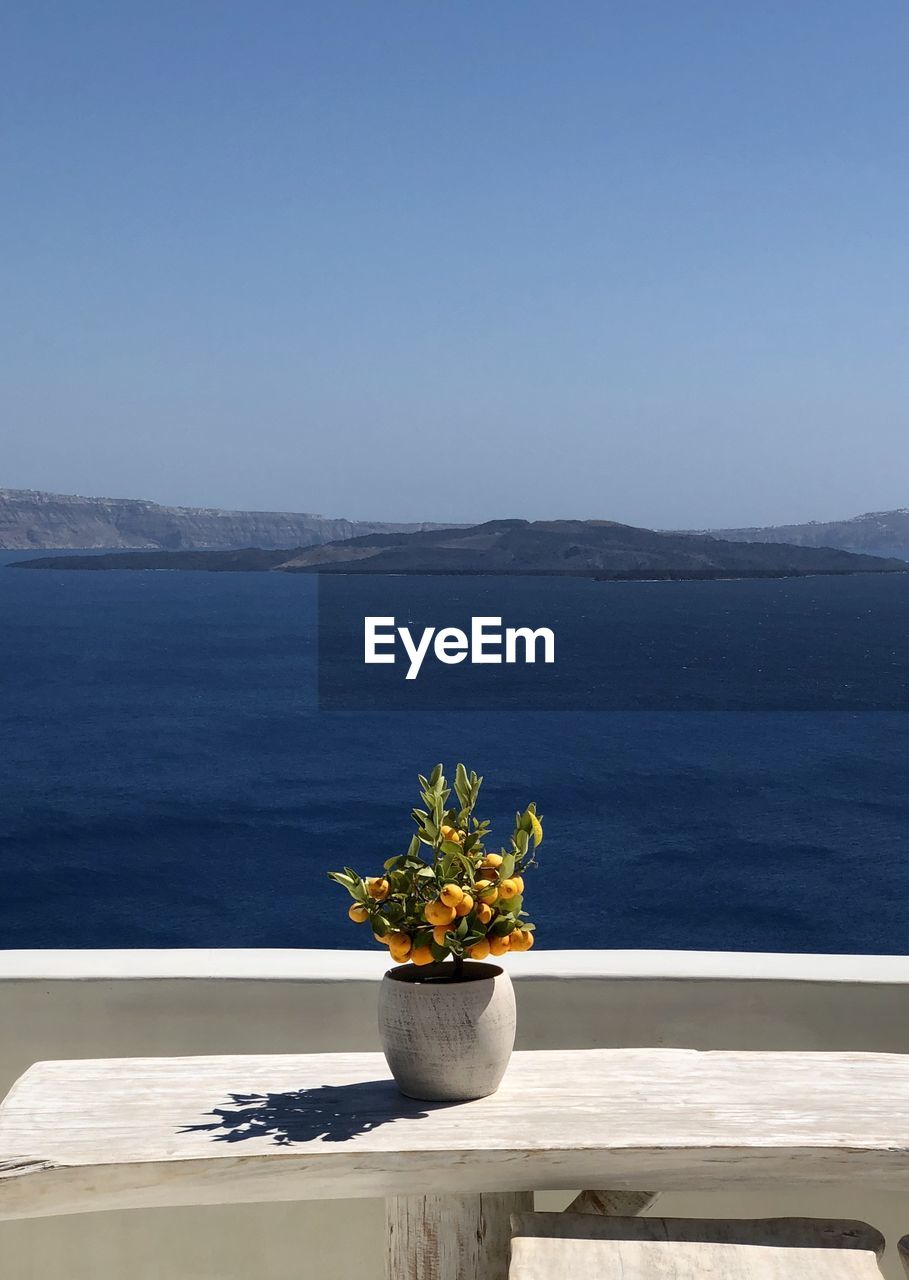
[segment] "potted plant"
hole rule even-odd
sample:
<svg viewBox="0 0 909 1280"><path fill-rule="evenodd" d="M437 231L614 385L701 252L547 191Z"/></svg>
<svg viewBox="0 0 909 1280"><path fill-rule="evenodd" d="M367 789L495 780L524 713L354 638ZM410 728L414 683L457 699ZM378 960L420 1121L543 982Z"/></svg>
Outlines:
<svg viewBox="0 0 909 1280"><path fill-rule="evenodd" d="M489 962L512 951L527 951L534 944L534 926L523 909L524 875L544 834L534 803L517 814L509 848L492 853L485 848L490 824L473 816L483 778L458 763L453 784L457 804L449 807L451 792L440 764L427 777L419 776L423 806L411 812L417 829L405 853L387 859L382 874L364 878L350 868L328 874L355 899L347 914L356 923L370 926L377 942L387 947L396 966L384 975L379 998L379 1032L387 1062L401 1091L411 1097L442 1102L487 1096L498 1088L514 1046L516 1005L510 979L501 966Z"/></svg>

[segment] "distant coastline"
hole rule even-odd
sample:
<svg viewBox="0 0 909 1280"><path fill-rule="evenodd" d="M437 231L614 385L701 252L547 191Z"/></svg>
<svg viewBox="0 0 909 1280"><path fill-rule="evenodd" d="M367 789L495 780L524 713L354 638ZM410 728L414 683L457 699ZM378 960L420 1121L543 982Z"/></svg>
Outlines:
<svg viewBox="0 0 909 1280"><path fill-rule="evenodd" d="M374 532L404 532L441 527L424 522L389 522L358 520L307 513L168 506L146 500L68 495L32 490L0 488L0 550L50 551L65 550L228 550L254 546L267 549L309 546Z"/></svg>
<svg viewBox="0 0 909 1280"><path fill-rule="evenodd" d="M0 488L0 550L41 553L102 551L205 552L253 549L302 553L308 548L375 535L392 535L466 529L465 523L385 522L282 511L227 510L217 508L168 506L145 500L58 494L34 490ZM825 551L836 550L909 563L909 507L869 513L842 520L759 527L661 530L659 536L729 543L771 544ZM609 521L551 521L549 525L611 526ZM615 529L632 527L612 524Z"/></svg>
<svg viewBox="0 0 909 1280"><path fill-rule="evenodd" d="M872 568L745 570L735 573L724 570L618 570L610 572L578 569L480 569L434 568L395 570L354 567L294 568L284 571L291 574L346 576L436 576L459 577L564 577L585 578L597 581L636 582L736 581L751 579L772 579L909 573L909 564L904 570ZM271 571L271 567L245 563L204 563L204 553L193 553L201 562L180 564L121 563L130 556L125 554L115 557L120 563L92 563L88 561L106 560L104 556L91 557L65 556L12 562L5 567L53 570L172 572L256 573Z"/></svg>
<svg viewBox="0 0 909 1280"><path fill-rule="evenodd" d="M471 527L376 533L305 547L274 549L252 547L240 549L126 551L113 553L68 554L16 561L10 568L73 571L179 571L438 576L570 576L605 581L702 581L909 572L907 562L825 548L730 542L702 535L669 534L606 521L548 521L499 520Z"/></svg>

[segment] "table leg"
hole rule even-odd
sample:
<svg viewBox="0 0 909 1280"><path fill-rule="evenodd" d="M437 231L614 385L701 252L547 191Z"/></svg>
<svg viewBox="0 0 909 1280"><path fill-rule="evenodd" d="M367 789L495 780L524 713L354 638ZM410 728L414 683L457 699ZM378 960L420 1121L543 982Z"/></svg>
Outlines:
<svg viewBox="0 0 909 1280"><path fill-rule="evenodd" d="M658 1193L646 1191L596 1190L584 1190L566 1207L565 1212L576 1213L587 1213L626 1217L638 1216L656 1200Z"/></svg>
<svg viewBox="0 0 909 1280"><path fill-rule="evenodd" d="M386 1280L507 1280L511 1240L510 1217L512 1213L533 1211L533 1192L512 1193L484 1193L472 1195L390 1197L386 1199Z"/></svg>

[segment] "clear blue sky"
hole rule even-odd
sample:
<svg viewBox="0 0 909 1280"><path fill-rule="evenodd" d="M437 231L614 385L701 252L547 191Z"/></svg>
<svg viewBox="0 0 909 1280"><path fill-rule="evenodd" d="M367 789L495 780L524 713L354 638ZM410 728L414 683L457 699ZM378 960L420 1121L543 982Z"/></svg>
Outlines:
<svg viewBox="0 0 909 1280"><path fill-rule="evenodd" d="M317 511L375 518L602 517L667 527L827 518L909 504L909 8L904 0L566 0L285 0L5 0L0 34L3 218L0 485L149 498L165 502Z"/></svg>

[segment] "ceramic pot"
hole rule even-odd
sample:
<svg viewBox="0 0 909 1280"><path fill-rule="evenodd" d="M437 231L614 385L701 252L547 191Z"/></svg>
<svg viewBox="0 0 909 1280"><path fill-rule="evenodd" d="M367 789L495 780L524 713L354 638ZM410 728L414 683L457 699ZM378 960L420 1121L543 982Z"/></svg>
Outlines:
<svg viewBox="0 0 909 1280"><path fill-rule="evenodd" d="M401 1093L416 1099L435 1101L463 1101L487 1096L497 1090L511 1055L515 1039L516 1011L512 984L505 970L494 964L466 961L459 979L454 979L452 963L423 966L403 965L387 971L380 986L378 1014L380 1039L388 1065Z"/></svg>

